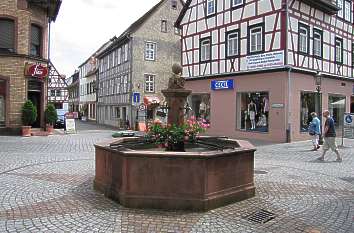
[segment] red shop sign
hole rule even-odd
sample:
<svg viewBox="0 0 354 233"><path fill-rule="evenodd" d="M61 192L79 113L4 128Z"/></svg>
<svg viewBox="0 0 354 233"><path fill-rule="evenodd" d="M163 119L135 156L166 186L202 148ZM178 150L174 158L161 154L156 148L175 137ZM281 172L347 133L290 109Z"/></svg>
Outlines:
<svg viewBox="0 0 354 233"><path fill-rule="evenodd" d="M40 79L44 79L48 74L48 68L40 64L26 64L25 71L25 75L27 76L36 77Z"/></svg>

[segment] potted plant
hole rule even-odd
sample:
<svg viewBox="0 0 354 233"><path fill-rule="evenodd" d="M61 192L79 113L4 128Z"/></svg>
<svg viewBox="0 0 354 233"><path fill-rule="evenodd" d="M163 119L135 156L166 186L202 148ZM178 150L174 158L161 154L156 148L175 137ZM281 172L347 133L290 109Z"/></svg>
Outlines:
<svg viewBox="0 0 354 233"><path fill-rule="evenodd" d="M49 133L49 134L53 134L53 129L56 122L58 118L56 110L53 104L48 104L46 110L45 110L46 128Z"/></svg>
<svg viewBox="0 0 354 233"><path fill-rule="evenodd" d="M23 122L22 130L22 136L28 137L31 136L31 125L36 121L37 117L37 111L35 107L31 101L29 100L25 102L22 108L22 124Z"/></svg>

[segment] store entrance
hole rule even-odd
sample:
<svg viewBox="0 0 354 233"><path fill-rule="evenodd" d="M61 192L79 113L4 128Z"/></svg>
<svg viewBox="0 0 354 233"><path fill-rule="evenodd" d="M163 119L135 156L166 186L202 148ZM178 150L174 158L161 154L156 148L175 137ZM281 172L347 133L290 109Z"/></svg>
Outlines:
<svg viewBox="0 0 354 233"><path fill-rule="evenodd" d="M350 109L350 113L354 113L354 96L351 97L351 101L350 104L351 102Z"/></svg>
<svg viewBox="0 0 354 233"><path fill-rule="evenodd" d="M32 127L37 128L41 127L40 126L42 115L41 110L42 104L41 100L42 94L42 83L38 81L31 80L29 81L28 82L28 100L30 100L33 104L35 107L37 111L37 118L34 124L32 124Z"/></svg>

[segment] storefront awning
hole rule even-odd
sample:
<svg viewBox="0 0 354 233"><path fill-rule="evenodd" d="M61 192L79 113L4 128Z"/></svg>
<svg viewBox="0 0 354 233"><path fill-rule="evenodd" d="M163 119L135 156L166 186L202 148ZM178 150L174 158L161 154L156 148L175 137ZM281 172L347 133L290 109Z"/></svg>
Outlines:
<svg viewBox="0 0 354 233"><path fill-rule="evenodd" d="M151 105L156 105L160 103L160 99L158 97L152 96L151 97L145 96L144 99L144 104L148 106Z"/></svg>

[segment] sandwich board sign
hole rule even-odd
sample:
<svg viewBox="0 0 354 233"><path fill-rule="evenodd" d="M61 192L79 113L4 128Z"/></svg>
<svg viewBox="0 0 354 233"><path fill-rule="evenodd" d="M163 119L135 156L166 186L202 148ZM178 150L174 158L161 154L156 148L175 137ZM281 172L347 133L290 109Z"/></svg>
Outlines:
<svg viewBox="0 0 354 233"><path fill-rule="evenodd" d="M76 132L76 128L74 116L73 114L67 114L65 120L65 124L66 134L75 134Z"/></svg>

